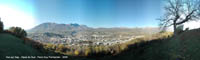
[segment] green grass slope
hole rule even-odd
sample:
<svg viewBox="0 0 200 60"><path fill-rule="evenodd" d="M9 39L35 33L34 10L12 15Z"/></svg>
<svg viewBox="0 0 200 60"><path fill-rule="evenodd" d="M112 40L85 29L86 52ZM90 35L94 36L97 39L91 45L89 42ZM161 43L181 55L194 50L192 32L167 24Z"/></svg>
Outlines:
<svg viewBox="0 0 200 60"><path fill-rule="evenodd" d="M41 53L40 53L35 49L28 45L26 45L22 42L24 41L10 34L4 33L0 33L0 60L3 59L5 59L6 56L32 56L41 55Z"/></svg>
<svg viewBox="0 0 200 60"><path fill-rule="evenodd" d="M151 44L153 45L147 46L150 48L146 49L146 53L143 54L144 58L150 60L156 60L154 59L163 60L199 60L200 58L200 43L199 45L200 41L200 29L193 29L195 30L186 31L176 37L172 38L168 40L163 41L159 43Z"/></svg>
<svg viewBox="0 0 200 60"><path fill-rule="evenodd" d="M184 60L199 60L200 58L200 29L193 29L195 30L187 31L185 32L173 40L180 42L179 43L178 45L179 49L176 50L180 53L176 54L180 57L177 57Z"/></svg>

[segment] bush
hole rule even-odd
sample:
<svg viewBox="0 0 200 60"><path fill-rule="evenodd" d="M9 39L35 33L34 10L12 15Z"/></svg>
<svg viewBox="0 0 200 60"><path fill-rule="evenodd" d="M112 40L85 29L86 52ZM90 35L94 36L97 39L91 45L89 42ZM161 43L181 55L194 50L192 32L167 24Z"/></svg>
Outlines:
<svg viewBox="0 0 200 60"><path fill-rule="evenodd" d="M80 53L79 50L75 50L74 53L77 57Z"/></svg>
<svg viewBox="0 0 200 60"><path fill-rule="evenodd" d="M3 23L0 19L0 32L3 32L3 26L4 28Z"/></svg>
<svg viewBox="0 0 200 60"><path fill-rule="evenodd" d="M164 33L160 33L156 36L159 38L167 38L172 37L173 33L174 32L162 32Z"/></svg>
<svg viewBox="0 0 200 60"><path fill-rule="evenodd" d="M179 27L178 25L176 30L178 35L179 34L180 34L185 31L183 29L184 26L183 25L179 25Z"/></svg>
<svg viewBox="0 0 200 60"><path fill-rule="evenodd" d="M56 52L64 52L65 46L63 44L59 44L57 48L56 47Z"/></svg>
<svg viewBox="0 0 200 60"><path fill-rule="evenodd" d="M43 47L47 50L52 51L50 50L55 50L56 46L53 44L47 43L49 44L47 44Z"/></svg>
<svg viewBox="0 0 200 60"><path fill-rule="evenodd" d="M12 27L8 30L18 37L22 38L20 37L26 37L27 35L26 31L23 29L19 27Z"/></svg>
<svg viewBox="0 0 200 60"><path fill-rule="evenodd" d="M86 56L90 55L88 54L91 53L91 51L90 47L85 47L85 56Z"/></svg>
<svg viewBox="0 0 200 60"><path fill-rule="evenodd" d="M190 30L189 29L189 27L184 30L186 31Z"/></svg>

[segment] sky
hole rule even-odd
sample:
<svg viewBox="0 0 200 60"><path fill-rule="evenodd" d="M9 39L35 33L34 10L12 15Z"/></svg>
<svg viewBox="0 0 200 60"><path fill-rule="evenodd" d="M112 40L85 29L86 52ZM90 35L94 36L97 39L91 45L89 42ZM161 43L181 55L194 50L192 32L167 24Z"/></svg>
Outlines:
<svg viewBox="0 0 200 60"><path fill-rule="evenodd" d="M163 0L0 0L0 15L1 19L4 23L5 27L8 28L12 26L17 26L21 27L25 29L30 29L39 24L47 22L62 23L67 24L72 23L76 23L85 25L96 28L101 27L111 28L112 27L131 27L129 28L136 27L156 27L158 26L158 22L159 21L155 20L162 16L163 12Z"/></svg>
<svg viewBox="0 0 200 60"><path fill-rule="evenodd" d="M16 26L21 27L25 29L30 29L36 25L37 23L36 24L36 19L35 19L33 14L34 12L34 8L32 2L33 1L25 0L19 0L21 1L17 0L0 0L0 13L1 21L3 21L5 29L8 29L9 27Z"/></svg>
<svg viewBox="0 0 200 60"><path fill-rule="evenodd" d="M106 0L0 0L0 16L2 21L3 21L6 28L13 26L17 26L21 27L25 29L30 29L39 24L47 22L64 23L64 24L75 23L86 25L90 27L139 27L156 26L158 25L156 19L160 17L161 15L162 9L161 11L162 5L162 1L156 0Z"/></svg>
<svg viewBox="0 0 200 60"><path fill-rule="evenodd" d="M47 22L68 23L74 23L83 24L92 27L139 27L152 26L156 26L158 25L156 19L160 17L161 15L161 11L162 5L161 1L157 0L50 0L37 0L33 3L35 3L37 9L36 14L37 14L37 18L40 22Z"/></svg>

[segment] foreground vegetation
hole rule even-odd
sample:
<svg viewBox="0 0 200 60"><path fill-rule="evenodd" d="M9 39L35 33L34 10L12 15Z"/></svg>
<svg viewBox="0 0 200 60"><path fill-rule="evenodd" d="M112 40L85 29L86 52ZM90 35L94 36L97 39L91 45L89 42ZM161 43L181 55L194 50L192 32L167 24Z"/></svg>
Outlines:
<svg viewBox="0 0 200 60"><path fill-rule="evenodd" d="M23 56L21 55L25 56L28 55L26 56L31 55L33 56L42 55L39 51L27 45L23 44L23 40L22 40L11 35L6 33L0 33L0 42L1 40L0 45L0 52L1 52L0 56L0 60L5 60L3 59L7 56Z"/></svg>

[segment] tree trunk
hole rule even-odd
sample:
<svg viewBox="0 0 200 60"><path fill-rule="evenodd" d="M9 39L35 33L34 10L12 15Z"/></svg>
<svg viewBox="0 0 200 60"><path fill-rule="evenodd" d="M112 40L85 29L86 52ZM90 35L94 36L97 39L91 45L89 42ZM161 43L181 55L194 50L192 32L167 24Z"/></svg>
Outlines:
<svg viewBox="0 0 200 60"><path fill-rule="evenodd" d="M177 26L175 22L173 25L174 31L174 36L176 36L177 35L177 31L176 26Z"/></svg>

